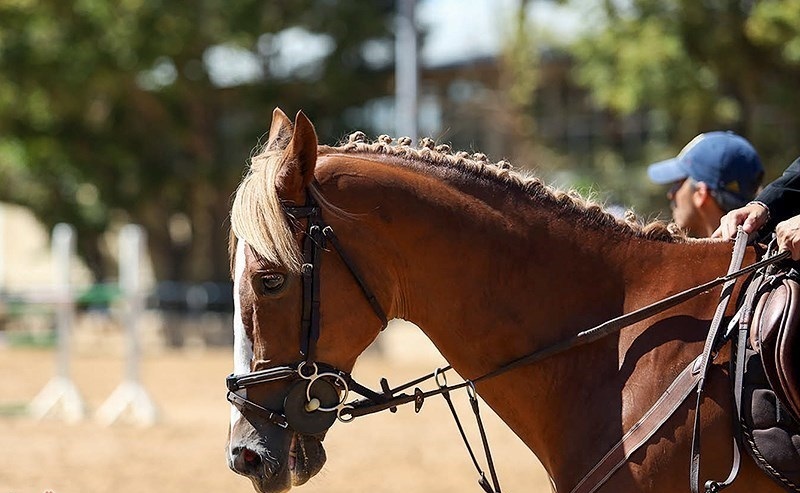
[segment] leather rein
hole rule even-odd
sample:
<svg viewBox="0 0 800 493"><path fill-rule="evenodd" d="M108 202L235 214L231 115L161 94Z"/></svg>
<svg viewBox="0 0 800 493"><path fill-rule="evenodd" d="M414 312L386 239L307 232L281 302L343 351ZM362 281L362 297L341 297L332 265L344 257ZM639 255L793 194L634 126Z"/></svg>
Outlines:
<svg viewBox="0 0 800 493"><path fill-rule="evenodd" d="M355 265L343 249L331 226L324 223L321 216L321 208L309 193L305 206L285 207L286 214L294 220L307 219L303 249L304 263L302 267L303 295L299 361L295 363L242 374L231 374L226 378L227 400L246 416L251 412L279 427L310 435L324 433L337 419L348 423L355 418L388 409L395 413L397 406L413 402L418 413L425 399L440 394L446 399L480 477L478 481L486 493L501 493L478 407L475 384L521 367L535 363L570 349L593 342L708 291L787 257L788 251L775 255L605 322L552 345L523 356L475 378L451 385L447 383L446 372L453 368L449 365L398 387L390 388L385 378L380 379L381 391L375 391L356 382L350 373L313 359L315 346L320 336L320 270L323 251L330 245L350 271L382 325L381 331L387 326L388 320L376 297L366 284ZM476 419L493 484L490 486L473 453L449 396L450 391L466 388ZM290 380L292 384L281 411L266 408L247 398L246 388L282 380ZM438 388L423 392L417 385L433 378ZM360 399L348 401L350 390L359 395ZM404 392L414 386L413 394Z"/></svg>

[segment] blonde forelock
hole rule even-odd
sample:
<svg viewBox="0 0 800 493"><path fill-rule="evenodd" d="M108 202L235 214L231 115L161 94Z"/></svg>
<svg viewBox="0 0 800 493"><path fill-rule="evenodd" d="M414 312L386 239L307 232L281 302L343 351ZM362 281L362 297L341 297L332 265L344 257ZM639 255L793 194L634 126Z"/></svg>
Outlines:
<svg viewBox="0 0 800 493"><path fill-rule="evenodd" d="M302 257L299 246L294 236L278 195L277 183L281 159L281 152L277 150L267 150L259 153L251 158L249 169L236 191L231 211L231 225L233 233L239 241L244 241L268 263L281 266L294 274L300 271Z"/></svg>

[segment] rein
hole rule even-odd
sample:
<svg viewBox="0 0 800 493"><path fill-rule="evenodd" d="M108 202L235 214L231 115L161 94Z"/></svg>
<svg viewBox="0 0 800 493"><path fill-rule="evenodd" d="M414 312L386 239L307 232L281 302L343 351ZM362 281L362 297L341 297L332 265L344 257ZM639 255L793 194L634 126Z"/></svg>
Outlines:
<svg viewBox="0 0 800 493"><path fill-rule="evenodd" d="M314 349L320 333L320 267L323 251L329 243L343 261L385 329L388 320L376 297L366 284L355 265L342 247L332 228L322 220L320 207L309 193L306 206L285 207L287 214L294 219L308 219L303 247L304 262L302 266L303 290L300 354L303 359L295 363L242 374L232 374L226 378L228 400L245 414L253 413L279 427L310 435L324 433L337 419L347 423L355 418L388 409L395 413L397 406L413 402L418 413L427 397L442 395L448 404L473 462L480 476L478 482L486 493L501 493L478 406L476 384L526 365L535 363L570 349L593 342L707 292L717 286L730 282L788 257L790 252L780 253L602 323L557 343L511 361L476 378L451 385L447 383L446 372L453 368L449 365L398 387L390 388L385 378L381 379L381 392L373 391L355 381L349 373L313 359ZM450 399L449 392L466 387L476 419L493 484L493 489L480 468ZM247 398L247 388L279 380L292 380L282 412L266 408ZM423 392L417 385L433 378L439 388ZM363 398L348 402L350 389ZM413 394L402 393L414 386Z"/></svg>
<svg viewBox="0 0 800 493"><path fill-rule="evenodd" d="M466 387L513 370L519 367L535 363L570 349L593 342L677 305L706 292L717 286L751 273L788 257L790 252L781 253L754 263L748 266L676 294L595 326L567 339L509 362L492 371L470 380L421 394L423 398ZM370 414L390 407L407 403L419 398L414 395L398 395L379 404L363 400L352 403L353 409L345 412L355 417ZM450 365L427 376L391 390L392 393L403 391L420 382L435 377L437 373L450 370Z"/></svg>

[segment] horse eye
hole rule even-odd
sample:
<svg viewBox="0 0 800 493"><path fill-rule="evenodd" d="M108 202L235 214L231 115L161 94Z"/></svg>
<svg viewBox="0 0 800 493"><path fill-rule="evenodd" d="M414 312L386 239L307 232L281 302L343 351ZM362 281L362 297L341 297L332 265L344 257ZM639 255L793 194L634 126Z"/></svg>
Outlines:
<svg viewBox="0 0 800 493"><path fill-rule="evenodd" d="M261 279L262 285L266 293L267 292L274 292L280 289L283 285L285 281L285 276L281 274L276 273L273 273L262 276Z"/></svg>

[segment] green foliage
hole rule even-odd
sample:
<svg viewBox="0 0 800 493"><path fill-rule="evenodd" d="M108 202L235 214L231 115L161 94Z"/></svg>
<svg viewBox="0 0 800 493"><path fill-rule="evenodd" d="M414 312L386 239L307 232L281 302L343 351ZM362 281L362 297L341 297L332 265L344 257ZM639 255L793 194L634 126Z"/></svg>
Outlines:
<svg viewBox="0 0 800 493"><path fill-rule="evenodd" d="M800 133L800 98L796 97L797 81L800 76L800 0L743 1L739 0L643 0L623 1L592 2L593 10L585 16L594 20L570 49L575 61L574 74L577 82L588 88L595 103L600 107L622 115L647 112L657 118L673 149L655 157L663 158L676 151L697 133L718 129L729 129L739 132L754 143L767 167L767 180L776 177L800 152L798 137ZM624 189L629 183L614 183L613 187ZM643 166L646 161L626 164Z"/></svg>
<svg viewBox="0 0 800 493"><path fill-rule="evenodd" d="M755 4L746 25L746 33L756 44L776 51L783 62L789 65L800 65L800 0L764 0Z"/></svg>
<svg viewBox="0 0 800 493"><path fill-rule="evenodd" d="M622 9L613 2L606 2L600 28L589 33L575 45L573 51L578 61L577 80L589 87L600 106L628 114L644 107L662 110L669 115L677 141L686 140L703 129L718 127L747 129L751 98L757 94L759 82L758 69L762 52L745 34L745 26L749 12L741 7L747 3L732 0L712 2L639 0Z"/></svg>
<svg viewBox="0 0 800 493"><path fill-rule="evenodd" d="M718 84L715 74L691 59L681 41L675 24L662 18L640 20L632 19L622 19L616 22L614 27L582 40L576 45L574 52L580 61L576 71L579 82L590 87L598 105L629 114L667 94L671 95L670 110L688 121L699 121L712 110L709 97L716 89Z"/></svg>
<svg viewBox="0 0 800 493"><path fill-rule="evenodd" d="M315 118L323 141L337 140L345 128L338 115L385 89L387 76L371 69L364 57L363 45L370 40L388 41L390 5L386 2L309 0L243 1L204 0L185 2L173 0L15 0L0 3L0 199L28 206L48 226L65 220L78 228L79 248L100 279L108 268L101 236L116 219L137 222L146 226L158 276L163 279L226 279L226 220L230 195L242 174L248 153L268 126L272 109L280 105L289 115L301 108ZM308 36L327 41L328 48L313 65L276 69L281 36L291 26ZM220 69L209 62L210 54L223 46L220 57L249 61L251 75L225 84L218 83ZM169 225L188 217L192 237L176 236ZM288 46L299 51L308 46Z"/></svg>
<svg viewBox="0 0 800 493"><path fill-rule="evenodd" d="M513 33L510 34L502 53L502 65L505 77L509 79L507 90L507 97L512 108L518 111L531 112L534 102L534 96L540 76L538 64L538 45L527 15L523 1L516 9Z"/></svg>

